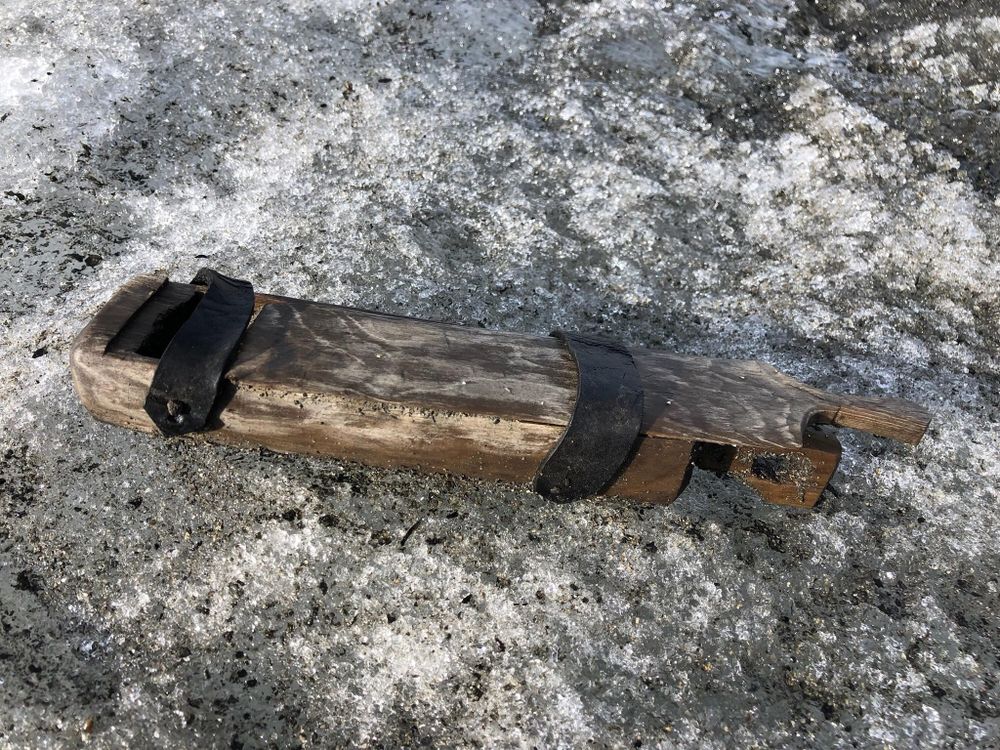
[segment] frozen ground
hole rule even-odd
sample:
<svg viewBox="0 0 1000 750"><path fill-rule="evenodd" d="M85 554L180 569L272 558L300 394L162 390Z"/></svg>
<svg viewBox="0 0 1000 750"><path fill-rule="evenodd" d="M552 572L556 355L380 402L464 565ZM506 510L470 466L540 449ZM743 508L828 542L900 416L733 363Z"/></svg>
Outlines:
<svg viewBox="0 0 1000 750"><path fill-rule="evenodd" d="M413 745L1000 747L1000 427L1000 256L1000 19L983 3L755 0L676 3L442 2L50 2L3 0L0 16L0 747ZM934 409L931 431L916 450L849 433L835 488L812 513L765 506L740 488L702 474L669 509L605 502L550 508L525 489L152 439L94 422L73 397L66 362L72 336L126 277L160 267L183 280L205 263L252 280L260 289L496 328L544 332L556 325L614 333L637 345L767 360L808 382L839 391L905 396Z"/></svg>

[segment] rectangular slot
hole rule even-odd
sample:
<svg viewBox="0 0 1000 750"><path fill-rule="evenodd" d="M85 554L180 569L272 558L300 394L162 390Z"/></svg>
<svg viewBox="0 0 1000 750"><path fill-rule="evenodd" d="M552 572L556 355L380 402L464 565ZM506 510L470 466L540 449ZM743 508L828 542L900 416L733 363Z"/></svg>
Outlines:
<svg viewBox="0 0 1000 750"><path fill-rule="evenodd" d="M168 282L149 299L129 320L108 346L108 352L121 353L131 353L155 359L159 358L177 331L189 317L203 295L199 289L190 285Z"/></svg>

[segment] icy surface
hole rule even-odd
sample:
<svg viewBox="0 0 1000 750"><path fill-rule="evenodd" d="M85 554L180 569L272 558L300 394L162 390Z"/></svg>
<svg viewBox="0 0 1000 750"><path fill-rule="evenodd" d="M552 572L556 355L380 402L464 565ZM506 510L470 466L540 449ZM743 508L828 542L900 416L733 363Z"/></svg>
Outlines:
<svg viewBox="0 0 1000 750"><path fill-rule="evenodd" d="M1000 18L986 3L754 0L677 3L469 2L58 2L3 0L0 16L0 747L366 745L997 747L1000 730L1000 428L1000 297ZM765 360L808 382L835 390L910 397L935 411L931 431L917 449L846 433L844 462L821 506L805 514L763 505L742 488L700 473L673 507L653 509L606 501L550 508L525 489L153 439L94 422L73 396L66 359L73 336L123 279L158 268L183 279L205 264L251 279L259 289L492 328L545 332L556 326L613 333L636 345Z"/></svg>

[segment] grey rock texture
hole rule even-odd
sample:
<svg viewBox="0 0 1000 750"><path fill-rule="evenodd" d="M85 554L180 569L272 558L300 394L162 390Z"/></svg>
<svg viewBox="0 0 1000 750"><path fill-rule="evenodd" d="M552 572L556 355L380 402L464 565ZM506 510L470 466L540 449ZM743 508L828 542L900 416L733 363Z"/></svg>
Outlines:
<svg viewBox="0 0 1000 750"><path fill-rule="evenodd" d="M286 0L274 3L4 0L0 23L0 747L325 747L329 746L1000 747L1000 400L1000 160L1000 18L992 4L857 0L714 0L710 2L383 2ZM612 333L635 345L768 361L807 382L834 390L903 396L930 406L936 417L916 450L850 433L833 491L810 513L765 506L743 489L701 473L674 506L653 509L608 500L551 508L522 488L155 439L94 422L72 394L66 357L75 332L126 277L159 268L185 279L203 264L252 280L259 289L490 328L545 332L556 326Z"/></svg>

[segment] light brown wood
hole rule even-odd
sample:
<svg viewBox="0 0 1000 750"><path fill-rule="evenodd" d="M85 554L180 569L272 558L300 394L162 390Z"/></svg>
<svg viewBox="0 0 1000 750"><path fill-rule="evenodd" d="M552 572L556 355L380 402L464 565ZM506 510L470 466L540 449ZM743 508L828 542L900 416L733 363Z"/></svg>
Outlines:
<svg viewBox="0 0 1000 750"><path fill-rule="evenodd" d="M517 482L529 481L562 434L573 410L576 391L575 366L560 342L550 337L495 332L268 295L257 295L257 311L226 374L214 421L202 437L215 441L334 456L385 466L404 466ZM649 502L670 502L684 487L690 470L696 446L717 445L731 450L698 463L729 472L772 501L801 506L814 505L839 459L840 445L810 426L819 423L858 428L912 442L919 439L929 420L925 411L906 402L839 396L808 387L762 363L697 358L638 349L633 352L646 394L642 435L631 463L608 492ZM132 279L106 304L79 337L71 355L74 381L82 402L100 419L153 433L156 429L141 408L161 351L198 299L199 289L154 275Z"/></svg>

